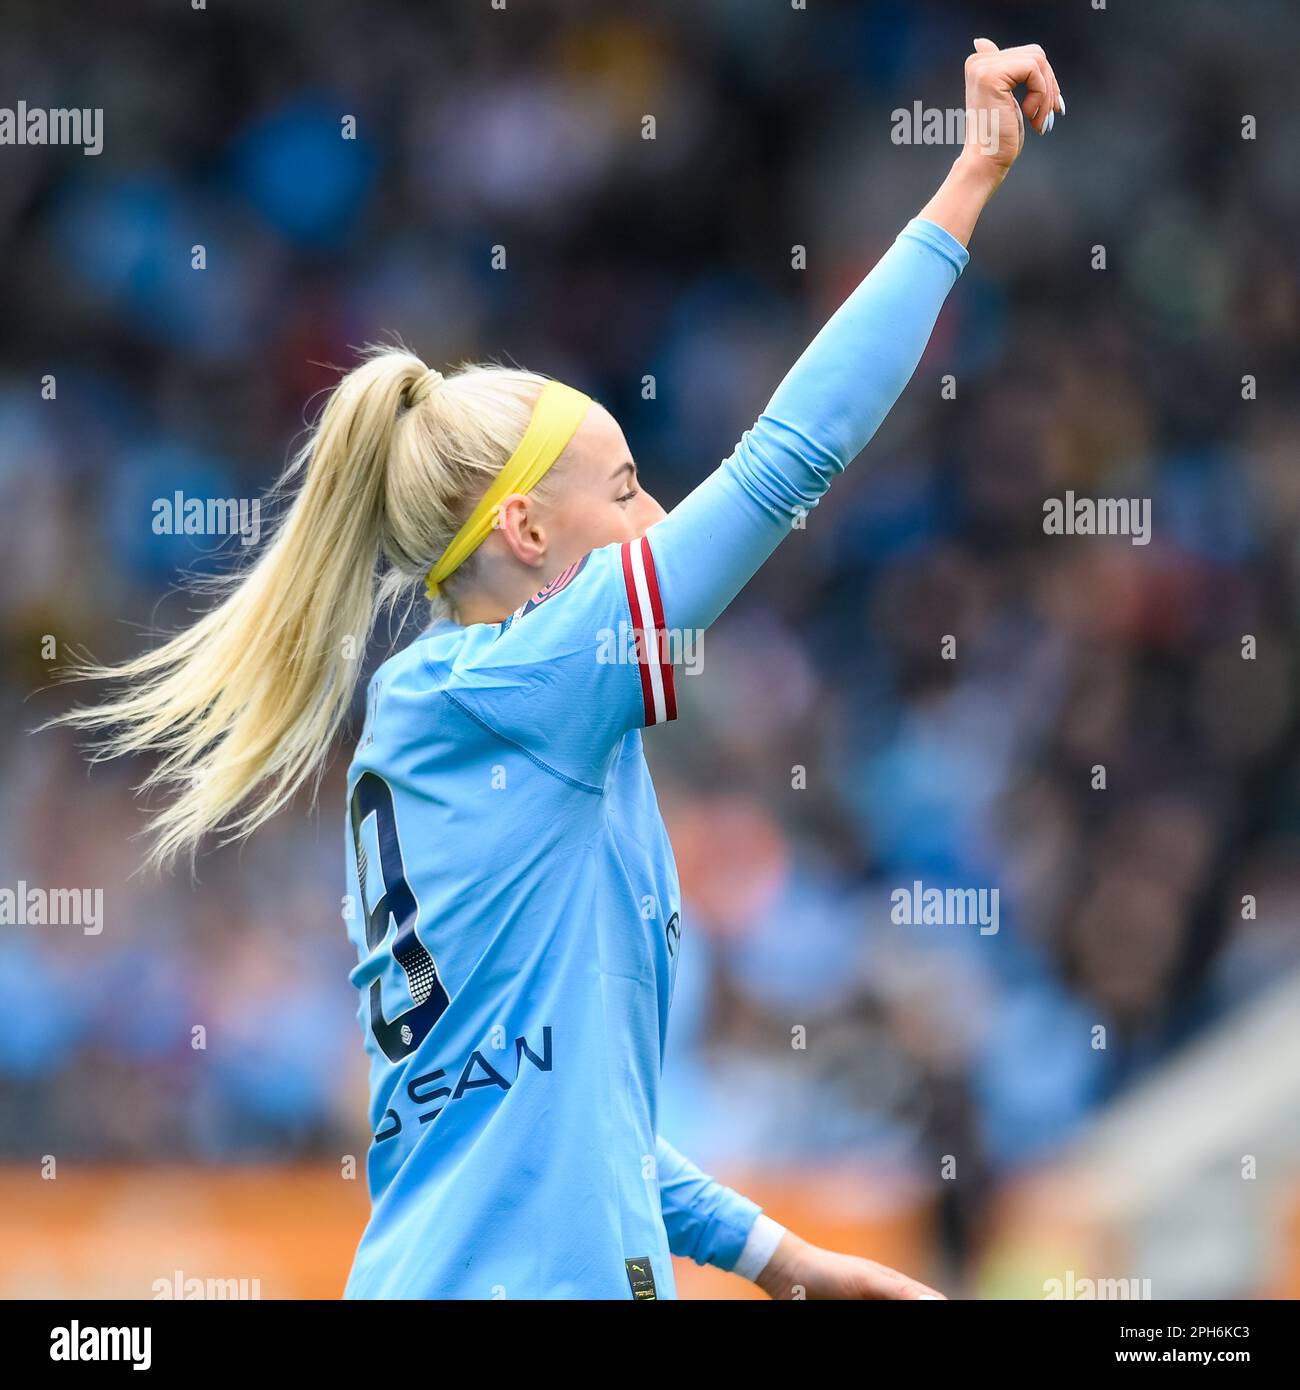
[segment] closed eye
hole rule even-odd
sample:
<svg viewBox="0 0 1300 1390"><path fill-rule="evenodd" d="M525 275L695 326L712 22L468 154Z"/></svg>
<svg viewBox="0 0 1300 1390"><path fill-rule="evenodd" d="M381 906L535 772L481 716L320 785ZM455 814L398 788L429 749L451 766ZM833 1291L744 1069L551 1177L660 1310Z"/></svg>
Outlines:
<svg viewBox="0 0 1300 1390"><path fill-rule="evenodd" d="M635 463L629 459L619 466L612 475L612 479L617 479L627 474L629 484L627 492L615 498L617 504L626 504L635 498L638 494L638 490L635 485L637 480Z"/></svg>

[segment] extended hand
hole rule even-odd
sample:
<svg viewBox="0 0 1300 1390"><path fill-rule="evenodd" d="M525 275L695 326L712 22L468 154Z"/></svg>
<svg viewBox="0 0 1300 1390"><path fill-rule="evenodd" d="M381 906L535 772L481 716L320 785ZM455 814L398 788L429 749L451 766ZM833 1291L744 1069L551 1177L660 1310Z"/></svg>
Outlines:
<svg viewBox="0 0 1300 1390"><path fill-rule="evenodd" d="M1065 110L1056 78L1041 46L1035 44L1001 50L987 38L974 40L975 51L965 62L966 116L964 158L990 162L1002 176L1009 170L1023 148L1025 119L1043 135L1053 128L1055 115ZM1026 96L1018 102L1013 92L1020 84L1026 87Z"/></svg>
<svg viewBox="0 0 1300 1390"><path fill-rule="evenodd" d="M937 1291L890 1268L868 1259L834 1252L812 1245L787 1230L756 1283L776 1300L888 1300L943 1299Z"/></svg>

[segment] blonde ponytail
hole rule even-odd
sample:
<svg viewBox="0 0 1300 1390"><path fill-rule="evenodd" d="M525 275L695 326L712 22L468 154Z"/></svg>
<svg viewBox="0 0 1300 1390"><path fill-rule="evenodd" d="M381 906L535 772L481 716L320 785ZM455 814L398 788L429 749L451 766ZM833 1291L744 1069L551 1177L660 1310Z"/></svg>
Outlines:
<svg viewBox="0 0 1300 1390"><path fill-rule="evenodd" d="M161 756L138 790L163 789L175 794L150 820L154 842L148 861L160 867L195 849L207 832L220 831L226 840L242 840L281 808L306 781L316 782L346 712L377 612L406 593L414 600L427 572L523 436L544 376L474 363L445 378L405 351L375 350L334 389L312 436L276 486L282 490L302 478L297 495L263 553L246 573L222 582L229 591L203 618L153 651L113 667L86 661L67 672L70 677L118 681L116 695L101 705L79 707L50 722L102 731L96 759L147 751ZM472 581L472 562L456 583Z"/></svg>

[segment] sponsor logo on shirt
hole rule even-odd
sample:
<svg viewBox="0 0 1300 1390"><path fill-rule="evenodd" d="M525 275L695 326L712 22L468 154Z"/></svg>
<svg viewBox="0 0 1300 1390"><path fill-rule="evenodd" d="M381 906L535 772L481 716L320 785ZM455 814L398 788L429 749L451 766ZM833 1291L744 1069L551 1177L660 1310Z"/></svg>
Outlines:
<svg viewBox="0 0 1300 1390"><path fill-rule="evenodd" d="M468 1095L488 1088L502 1093L510 1091L519 1081L526 1063L539 1072L549 1072L553 1070L552 1027L547 1025L541 1029L542 1041L540 1054L533 1050L524 1036L514 1038L514 1075L511 1079L480 1049L475 1049L459 1067L451 1070L441 1067L419 1073L408 1081L405 1089L406 1097L417 1110L415 1117L421 1126L433 1121L447 1105L461 1100ZM372 1136L376 1144L393 1139L403 1131L403 1119L396 1109L390 1108L385 1112L380 1129Z"/></svg>

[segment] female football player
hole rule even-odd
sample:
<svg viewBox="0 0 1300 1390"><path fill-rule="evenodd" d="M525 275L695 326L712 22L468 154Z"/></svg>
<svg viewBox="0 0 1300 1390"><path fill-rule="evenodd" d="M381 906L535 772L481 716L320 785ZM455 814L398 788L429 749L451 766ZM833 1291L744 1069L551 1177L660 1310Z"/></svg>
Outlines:
<svg viewBox="0 0 1300 1390"><path fill-rule="evenodd" d="M292 470L300 490L266 552L207 616L156 650L116 668L84 671L125 683L113 701L66 718L109 731L105 753L158 752L147 784L175 791L154 821L157 862L192 850L208 831L247 836L317 774L351 700L359 659L379 608L424 585L434 605L431 626L376 671L347 787L347 913L360 962L353 973L371 1066L370 1216L347 1287L348 1296L660 1298L674 1295L670 1251L741 1273L777 1297L919 1298L939 1295L890 1268L813 1247L692 1166L656 1134L656 1095L675 971L685 930L674 863L644 759L640 729L676 717L674 658L685 636L705 630L871 437L914 371L982 210L1022 148L1025 119L1045 135L1065 106L1041 48L1001 50L981 39L966 64L967 142L939 190L804 352L731 456L668 516L643 487L618 422L581 391L524 371L474 366L446 376L403 351L378 352L341 380Z"/></svg>

